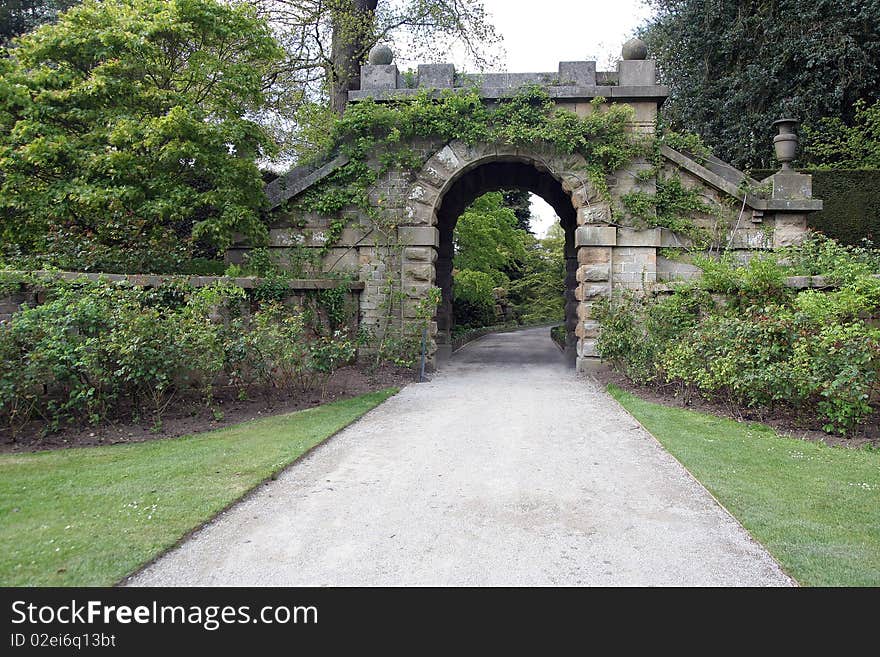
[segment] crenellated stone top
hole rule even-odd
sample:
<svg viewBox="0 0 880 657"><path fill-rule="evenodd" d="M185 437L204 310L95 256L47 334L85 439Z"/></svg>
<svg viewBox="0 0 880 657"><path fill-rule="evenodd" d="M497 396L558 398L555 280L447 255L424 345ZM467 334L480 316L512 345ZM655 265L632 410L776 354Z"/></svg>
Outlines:
<svg viewBox="0 0 880 657"><path fill-rule="evenodd" d="M369 98L380 100L409 95L425 89L442 90L476 88L482 97L489 100L510 97L525 84L538 84L544 87L553 99L582 100L603 97L610 101L651 100L662 103L668 95L668 88L656 83L656 61L645 59L625 59L618 62L616 71L597 71L595 61L560 62L557 72L468 74L457 72L452 64L420 64L413 77L401 75L396 64L366 64L361 67L361 90L348 92L350 100Z"/></svg>

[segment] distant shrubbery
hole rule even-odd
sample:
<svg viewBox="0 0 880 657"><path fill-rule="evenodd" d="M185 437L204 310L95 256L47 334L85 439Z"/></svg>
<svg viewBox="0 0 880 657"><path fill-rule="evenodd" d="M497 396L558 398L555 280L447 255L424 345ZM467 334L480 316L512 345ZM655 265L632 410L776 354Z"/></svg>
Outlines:
<svg viewBox="0 0 880 657"><path fill-rule="evenodd" d="M696 260L703 271L702 280L676 286L672 294L640 297L630 292L596 304L595 312L602 327L599 342L599 352L637 382L675 384L683 395L697 394L747 407L786 407L821 417L826 431L845 434L869 416L877 402L880 361L880 330L873 321L880 311L880 281L872 275L880 270L880 255L871 249L846 247L816 235L801 246L790 248L774 255L756 255L744 266L729 258ZM799 293L785 286L785 276L822 274L837 287L830 291L807 290Z"/></svg>
<svg viewBox="0 0 880 657"><path fill-rule="evenodd" d="M97 423L112 418L150 419L158 426L168 405L181 396L197 397L214 412L216 386L232 386L242 399L259 390L270 395L272 390L294 387L304 390L324 387L333 371L355 358L356 344L345 328L333 325L316 296L316 304L291 309L272 299L260 303L247 298L243 289L224 283L197 289L173 283L151 290L103 282L78 281L51 285L46 303L35 307L25 307L0 328L0 421L15 431L32 419L42 419L51 430L68 422ZM2 288L18 286L14 280Z"/></svg>

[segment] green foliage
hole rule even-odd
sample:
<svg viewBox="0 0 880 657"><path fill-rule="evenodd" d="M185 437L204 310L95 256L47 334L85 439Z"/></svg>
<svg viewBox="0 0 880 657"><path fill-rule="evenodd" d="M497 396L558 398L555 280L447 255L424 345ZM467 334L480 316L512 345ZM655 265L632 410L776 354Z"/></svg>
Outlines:
<svg viewBox="0 0 880 657"><path fill-rule="evenodd" d="M823 117L813 125L806 125L803 130L805 147L803 160L807 166L830 169L880 169L880 100L871 105L860 99L854 105L851 125L847 125L839 116Z"/></svg>
<svg viewBox="0 0 880 657"><path fill-rule="evenodd" d="M359 207L375 218L379 218L377 210L370 201L367 191L383 172L393 165L412 171L423 163L404 145L415 139L432 139L442 141L460 140L466 143L503 143L519 145L549 144L564 153L581 153L589 163L584 175L602 192L607 192L605 175L626 163L643 149L625 129L633 109L616 103L604 112L593 112L582 118L570 111L556 107L545 90L538 86L525 86L512 98L501 100L495 108L486 107L476 91L445 90L438 95L426 89L414 96L381 103L368 99L349 106L341 119L333 125L330 150L350 156L352 161L297 198L296 205L300 210L332 215L349 206ZM378 168L368 163L371 155L379 145L386 151Z"/></svg>
<svg viewBox="0 0 880 657"><path fill-rule="evenodd" d="M856 100L877 101L880 84L880 38L880 4L858 0L818 0L811 2L792 0L650 0L655 14L641 30L651 56L657 60L663 82L669 86L671 94L663 109L666 120L674 128L699 133L720 157L741 169L774 166L771 123L782 116L792 116L807 124L816 125L822 117L836 117L851 126Z"/></svg>
<svg viewBox="0 0 880 657"><path fill-rule="evenodd" d="M515 214L518 228L526 232L531 232L530 222L532 218L531 205L531 195L529 191L524 189L509 189L502 191L504 206L511 209Z"/></svg>
<svg viewBox="0 0 880 657"><path fill-rule="evenodd" d="M491 276L496 286L504 286L508 281L508 272L524 260L526 255L525 242L528 234L519 228L515 212L504 204L503 194L499 192L490 192L475 200L459 217L454 232L455 259L454 264L456 268L483 272Z"/></svg>
<svg viewBox="0 0 880 657"><path fill-rule="evenodd" d="M880 281L873 276L876 253L842 247L822 238L814 238L801 247L790 247L780 254L785 266L770 256L755 256L746 264L739 264L729 257L694 259L704 272L701 281L677 287L671 295L654 297L623 294L594 304L594 315L602 327L598 343L599 353L636 381L676 384L685 396L694 393L748 407L773 408L780 405L821 418L826 431L844 434L856 428L872 411L879 398L878 373L880 366L880 331L871 320L880 314ZM793 273L813 273L824 266L841 287L829 292L809 290L796 295L784 286L784 277Z"/></svg>
<svg viewBox="0 0 880 657"><path fill-rule="evenodd" d="M253 314L242 316L239 311L246 295L243 289L224 283L196 289L179 283L149 289L80 280L69 283L46 284L46 304L24 308L0 327L0 356L5 364L0 374L0 420L14 432L33 418L40 418L51 431L66 422L96 423L128 413L136 420L150 416L158 426L168 405L178 396L196 394L211 408L216 385L234 385L243 397L256 387L267 392L297 386L303 390L319 386L323 391L330 374L353 358L355 346L344 328L335 325L329 332L300 308L290 309L273 300L265 300ZM6 285L22 284L9 276Z"/></svg>
<svg viewBox="0 0 880 657"><path fill-rule="evenodd" d="M495 296L493 291L495 287L495 282L491 275L484 272L466 269L454 272L454 291L455 297L453 306L456 325L467 327L477 327L488 326L494 323L495 317Z"/></svg>
<svg viewBox="0 0 880 657"><path fill-rule="evenodd" d="M869 242L862 246L845 245L820 233L811 233L808 238L796 246L783 249L778 253L785 264L788 275L822 275L832 284L851 283L857 278L874 273L880 272L880 253L873 248L873 244Z"/></svg>
<svg viewBox="0 0 880 657"><path fill-rule="evenodd" d="M481 272L489 276L494 288L501 288L496 292L508 300L518 321L530 323L546 320L557 320L562 316L565 273L563 251L565 240L564 232L558 224L552 227L546 238L538 239L522 228L514 209L509 206L503 192L492 192L479 197L459 218L454 233L455 255L454 264L457 269L466 272L463 284L469 286L465 292L458 289L459 276L455 277L454 308L456 320L469 327L493 325L496 321L494 294L491 299L483 290L481 299L473 288L475 281L469 272Z"/></svg>
<svg viewBox="0 0 880 657"><path fill-rule="evenodd" d="M566 274L564 252L565 234L560 224L555 224L549 229L546 237L539 239L527 235L525 241L526 254L517 274L508 285L508 299L513 306L516 319L524 324L558 320L564 316L564 298Z"/></svg>
<svg viewBox="0 0 880 657"><path fill-rule="evenodd" d="M727 295L734 305L744 305L764 301L781 301L791 294L785 284L785 278L790 272L779 265L775 256L767 254L755 254L744 263L739 262L729 253L716 258L699 254L693 258L694 264L701 268L703 275L700 285L703 289Z"/></svg>
<svg viewBox="0 0 880 657"><path fill-rule="evenodd" d="M268 134L249 118L264 102L263 77L281 54L268 26L245 4L230 5L212 0L124 0L116 3L87 0L62 15L58 21L19 38L0 66L0 170L0 236L29 253L41 253L63 240L97 249L136 249L145 244L152 250L192 238L223 247L239 232L257 241L267 235L259 214L264 197L256 158L274 149Z"/></svg>

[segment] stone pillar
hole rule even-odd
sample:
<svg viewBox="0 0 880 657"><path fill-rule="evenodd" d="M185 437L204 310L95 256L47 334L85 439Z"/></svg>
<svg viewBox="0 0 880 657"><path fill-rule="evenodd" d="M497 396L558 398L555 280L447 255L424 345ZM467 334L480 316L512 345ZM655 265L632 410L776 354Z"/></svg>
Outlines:
<svg viewBox="0 0 880 657"><path fill-rule="evenodd" d="M596 345L599 327L597 322L592 318L591 308L595 300L611 295L611 272L613 248L616 244L617 232L616 227L605 225L580 225L575 232L575 246L577 250L577 261L575 297L578 303L577 311L578 319L575 334L578 339L576 364L578 372L587 371L598 356Z"/></svg>
<svg viewBox="0 0 880 657"><path fill-rule="evenodd" d="M812 200L812 176L808 174L801 174L789 169L784 169L772 175L772 199L782 201L803 201ZM807 214L802 211L790 211L776 210L773 234L773 247L778 248L797 244L807 236Z"/></svg>
<svg viewBox="0 0 880 657"><path fill-rule="evenodd" d="M397 266L399 273L399 283L403 299L399 316L395 317L399 329L407 335L415 329L421 336L422 319L418 317L419 305L428 297L428 291L435 285L436 277L435 264L437 260L438 232L435 227L423 227L401 226L398 230L398 242L401 259ZM436 348L435 338L437 331L437 321L433 321L428 325L429 332L427 346L427 355L429 364L433 365Z"/></svg>

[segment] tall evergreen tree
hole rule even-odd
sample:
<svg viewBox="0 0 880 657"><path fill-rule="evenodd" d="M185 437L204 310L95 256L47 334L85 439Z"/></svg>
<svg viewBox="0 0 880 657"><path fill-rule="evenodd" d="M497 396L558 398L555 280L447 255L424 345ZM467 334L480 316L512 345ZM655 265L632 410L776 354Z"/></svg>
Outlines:
<svg viewBox="0 0 880 657"><path fill-rule="evenodd" d="M656 13L641 32L658 64L662 81L670 87L671 97L664 107L664 117L671 127L699 133L719 156L742 168L766 168L775 165L772 154L772 121L790 115L807 125L815 125L824 117L836 117L848 124L854 119L856 101L863 100L870 104L880 98L880 2L874 0L650 0Z"/></svg>

